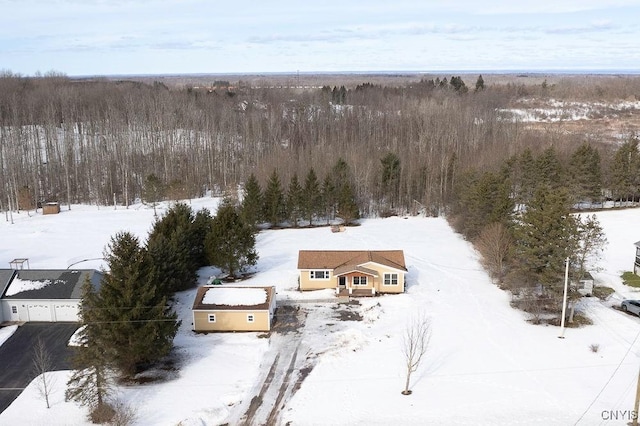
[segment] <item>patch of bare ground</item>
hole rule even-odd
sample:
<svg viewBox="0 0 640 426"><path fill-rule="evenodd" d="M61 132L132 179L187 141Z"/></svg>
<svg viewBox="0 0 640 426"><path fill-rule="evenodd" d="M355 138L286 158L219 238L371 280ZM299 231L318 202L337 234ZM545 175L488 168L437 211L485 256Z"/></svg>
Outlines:
<svg viewBox="0 0 640 426"><path fill-rule="evenodd" d="M528 122L525 127L531 130L567 136L572 136L587 141L594 141L611 144L617 144L626 140L632 135L640 133L640 110L633 110L620 115L576 120L571 120L552 122Z"/></svg>
<svg viewBox="0 0 640 426"><path fill-rule="evenodd" d="M361 306L358 300L353 300L348 303L337 305L332 308L335 312L333 317L341 321L362 321L363 317L359 311Z"/></svg>

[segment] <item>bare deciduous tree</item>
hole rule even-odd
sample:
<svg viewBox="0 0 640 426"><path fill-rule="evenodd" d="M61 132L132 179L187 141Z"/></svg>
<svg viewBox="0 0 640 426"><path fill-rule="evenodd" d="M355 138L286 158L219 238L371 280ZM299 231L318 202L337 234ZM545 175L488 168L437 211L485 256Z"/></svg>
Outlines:
<svg viewBox="0 0 640 426"><path fill-rule="evenodd" d="M406 329L403 337L402 346L406 370L406 376L405 387L401 394L409 396L412 392L409 388L410 384L410 380L412 373L416 372L422 360L428 349L431 336L431 322L429 318L423 315L419 315L411 320Z"/></svg>
<svg viewBox="0 0 640 426"><path fill-rule="evenodd" d="M500 223L491 223L482 230L475 243L475 246L482 256L483 262L488 270L492 278L501 282L504 274L505 261L512 247L512 239L506 227Z"/></svg>
<svg viewBox="0 0 640 426"><path fill-rule="evenodd" d="M50 407L50 402L49 398L56 380L50 371L53 366L50 353L40 338L39 338L34 348L32 360L33 371L36 378L36 383L38 391L45 401L48 409Z"/></svg>

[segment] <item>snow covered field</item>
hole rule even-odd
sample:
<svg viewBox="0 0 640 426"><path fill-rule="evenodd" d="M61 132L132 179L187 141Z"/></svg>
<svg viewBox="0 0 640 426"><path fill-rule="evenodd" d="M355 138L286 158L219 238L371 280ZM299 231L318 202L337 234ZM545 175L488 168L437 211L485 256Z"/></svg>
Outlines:
<svg viewBox="0 0 640 426"><path fill-rule="evenodd" d="M640 209L598 213L609 240L602 271L596 274L597 283L614 287L618 292L606 303L586 298L583 308L595 325L565 331L566 339L558 339L559 328L527 324L524 314L509 307L509 296L490 282L471 246L451 230L443 218L393 218L368 220L341 233L331 233L328 228L264 231L257 236L258 272L246 285L277 285L278 300L328 298L332 294L326 291L301 294L297 292L297 252L301 249L404 249L408 270L406 294L363 299L357 309L363 320L346 321L336 318L336 305L325 303L301 303L307 315L301 338L309 374L281 412L280 423L296 425L572 425L625 424L632 408L640 357L640 319L609 308L622 298L638 296L620 283L620 272L632 268ZM137 412L137 425L213 425L237 421L254 391L262 359L272 344L258 333L196 335L191 332L190 308L196 290L179 293L176 306L183 323L175 340L179 363L175 377L166 382L119 388L118 397ZM0 222L0 266L17 257L28 257L31 268L64 268L80 260L99 258L110 236L121 230L129 230L144 240L153 220L153 209L138 205L126 209L75 205L57 215L14 215L15 224ZM31 385L0 417L0 424L87 424L85 409L63 400L67 372L59 372L50 410ZM408 321L421 313L431 318L433 333L427 357L413 377L410 396L401 396L404 380L401 338ZM214 211L218 200L207 198L192 201L194 211L206 206ZM77 264L81 268L102 267L100 259ZM204 270L200 276L203 284L215 270ZM598 352L590 351L591 344L599 344Z"/></svg>

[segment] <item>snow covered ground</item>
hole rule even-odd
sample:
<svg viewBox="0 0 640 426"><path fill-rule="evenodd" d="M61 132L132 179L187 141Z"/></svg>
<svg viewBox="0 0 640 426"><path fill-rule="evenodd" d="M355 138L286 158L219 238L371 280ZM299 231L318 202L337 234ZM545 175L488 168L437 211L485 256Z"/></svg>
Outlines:
<svg viewBox="0 0 640 426"><path fill-rule="evenodd" d="M299 340L304 357L297 365L310 373L282 410L279 422L295 425L426 425L565 425L625 424L632 408L640 357L640 319L610 308L622 298L638 296L621 284L619 273L632 268L640 209L598 213L609 240L602 271L596 274L597 283L611 286L619 291L606 303L590 298L582 306L595 325L566 331L562 340L557 327L530 325L524 314L509 307L509 296L490 282L471 246L451 230L443 218L393 218L364 220L360 227L350 227L343 233L331 233L328 228L264 231L257 238L258 273L245 283L249 285L277 285L278 301L312 299L300 305L307 316ZM183 323L175 340L178 362L175 374L166 382L118 388L118 397L137 412L137 425L212 425L238 421L264 372L263 359L274 345L259 333L213 334L199 335L192 333L190 308L195 294L193 290L178 294L175 304ZM144 240L153 220L153 209L138 205L126 209L75 205L57 215L14 215L14 224L0 222L0 266L17 257L28 257L31 268L64 268L76 261L99 258L110 236L121 230L129 230ZM297 293L297 251L303 249L404 249L408 271L406 294L362 299L360 306L341 307L313 300L333 297L331 291ZM49 411L32 384L0 417L0 424L87 424L85 409L63 399L67 372L59 372ZM433 326L429 352L413 378L410 396L400 395L405 382L400 340L408 322L419 314L429 316ZM204 206L214 211L218 200L203 198L192 202L195 211ZM338 312L348 308L362 317L358 320L339 319ZM103 266L100 259L77 264L83 268ZM202 270L200 283L205 283L214 270ZM592 344L600 345L597 353L589 349Z"/></svg>

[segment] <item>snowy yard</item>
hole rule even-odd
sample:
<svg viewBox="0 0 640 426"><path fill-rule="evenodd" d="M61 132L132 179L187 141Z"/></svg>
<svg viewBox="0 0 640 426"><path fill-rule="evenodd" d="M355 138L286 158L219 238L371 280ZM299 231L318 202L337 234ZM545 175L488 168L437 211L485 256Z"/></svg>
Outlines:
<svg viewBox="0 0 640 426"><path fill-rule="evenodd" d="M510 307L508 295L490 282L471 246L439 218L393 218L364 220L361 227L348 227L345 232L333 233L328 228L264 231L257 236L258 272L245 284L277 286L278 300L321 299L333 296L330 292L297 293L297 250L350 249L403 249L406 256L408 289L405 294L362 299L359 306L349 306L362 320L346 321L338 315L340 308L330 303L300 303L307 317L298 337L299 346L295 378L302 368L308 375L280 412L280 424L305 425L386 425L390 424L503 425L626 424L623 411L632 409L640 356L640 320L608 307L626 297L640 297L621 284L620 273L633 267L634 243L640 236L628 231L640 221L640 209L598 213L609 241L602 271L595 275L597 283L610 286L617 290L608 303L586 298L583 308L595 325L565 331L566 339L558 339L559 328L527 324L525 314ZM166 382L119 388L117 397L136 410L139 425L212 425L238 422L265 373L260 363L279 345L257 333L199 335L191 332L191 307L195 290L179 293L175 302L182 324L175 341L178 362L174 376ZM73 205L69 212L64 206L60 215L14 215L15 224L0 222L0 266L18 257L28 257L31 268L64 268L79 260L99 258L111 234L127 229L144 240L153 220L153 210L139 205L128 209ZM67 372L59 372L51 407L48 411L32 385L0 416L1 424L87 424L85 409L63 400ZM422 313L431 318L433 333L427 357L412 379L412 395L403 397L404 374L400 340L409 320ZM206 197L192 202L195 211L204 206L214 210L218 201ZM102 260L79 263L82 268L100 268ZM202 271L200 283L205 283L213 271ZM592 344L600 345L597 353L589 349ZM606 421L615 415L619 420Z"/></svg>

